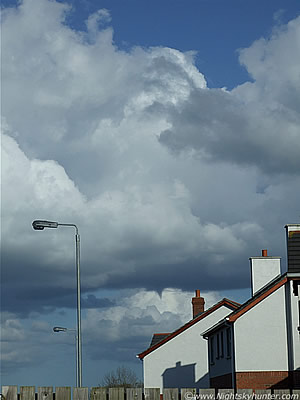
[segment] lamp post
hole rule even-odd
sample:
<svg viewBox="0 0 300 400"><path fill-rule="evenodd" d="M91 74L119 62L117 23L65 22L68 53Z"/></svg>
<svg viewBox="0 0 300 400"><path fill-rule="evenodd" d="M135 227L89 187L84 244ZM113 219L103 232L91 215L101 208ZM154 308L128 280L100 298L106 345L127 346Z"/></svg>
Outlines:
<svg viewBox="0 0 300 400"><path fill-rule="evenodd" d="M81 306L80 283L80 237L77 226L74 224L67 224L49 221L41 220L36 220L32 222L33 229L38 230L44 230L44 228L57 228L60 226L75 227L75 235L76 257L76 265L77 287L77 347L77 358L76 356L77 362L77 381L78 387L82 387L82 366L81 343Z"/></svg>
<svg viewBox="0 0 300 400"><path fill-rule="evenodd" d="M78 387L78 354L77 356L78 339L77 330L75 329L71 329L63 327L53 327L53 331L56 333L61 332L75 332L75 338L76 356L76 387Z"/></svg>

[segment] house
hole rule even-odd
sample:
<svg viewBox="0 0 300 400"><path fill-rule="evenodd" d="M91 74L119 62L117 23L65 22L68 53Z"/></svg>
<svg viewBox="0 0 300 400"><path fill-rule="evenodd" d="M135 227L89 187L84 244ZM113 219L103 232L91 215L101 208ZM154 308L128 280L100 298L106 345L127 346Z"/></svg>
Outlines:
<svg viewBox="0 0 300 400"><path fill-rule="evenodd" d="M208 340L209 375L211 388L233 388L237 389L250 388L254 389L283 388L300 388L300 309L299 305L300 295L300 224L286 225L288 269L286 273L280 274L280 258L267 256L267 251L263 250L262 256L250 258L252 297L245 303L207 330L201 335Z"/></svg>
<svg viewBox="0 0 300 400"><path fill-rule="evenodd" d="M204 310L204 298L200 296L200 290L196 290L196 296L192 298L193 318L187 323L171 333L154 334L149 348L136 356L143 360L144 380L144 386L148 388L167 388L205 388L209 387L208 364L207 345L206 340L201 337L202 332L233 311L238 308L240 304L227 299L222 300L209 309Z"/></svg>

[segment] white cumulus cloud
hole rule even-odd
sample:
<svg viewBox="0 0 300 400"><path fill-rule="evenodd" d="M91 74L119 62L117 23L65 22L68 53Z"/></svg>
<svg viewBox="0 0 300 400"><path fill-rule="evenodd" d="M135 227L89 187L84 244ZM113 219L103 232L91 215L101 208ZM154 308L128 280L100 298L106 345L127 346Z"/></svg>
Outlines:
<svg viewBox="0 0 300 400"><path fill-rule="evenodd" d="M285 256L283 225L296 220L299 214L300 93L299 56L299 17L282 27L277 27L269 38L262 38L240 52L240 61L247 69L253 80L230 90L208 88L204 76L195 65L195 54L165 47L119 49L114 42L113 17L107 10L100 10L87 19L87 32L74 31L66 21L70 9L66 4L47 0L24 0L16 7L3 10L2 27L2 281L3 309L9 313L6 328L16 340L25 333L18 319L51 313L73 307L73 296L75 285L73 232L63 227L36 232L30 226L35 218L78 224L81 236L81 262L82 292L84 296L101 289L135 291L114 306L99 307L99 299L91 297L85 323L90 344L101 331L104 338L118 343L118 356L126 358L136 350L133 339L142 346L153 331L172 330L189 319L191 290L197 288L210 293L207 303L213 302L219 290L249 286L248 257L260 255L261 248L268 248L270 255ZM17 352L7 343L7 357L13 369ZM35 329L46 330L48 326L37 324ZM22 357L27 360L26 350Z"/></svg>

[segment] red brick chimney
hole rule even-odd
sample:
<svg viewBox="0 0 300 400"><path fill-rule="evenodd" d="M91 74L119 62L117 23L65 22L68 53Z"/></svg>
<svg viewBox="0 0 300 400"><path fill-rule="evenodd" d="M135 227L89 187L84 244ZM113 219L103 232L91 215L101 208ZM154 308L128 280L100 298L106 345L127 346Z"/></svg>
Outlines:
<svg viewBox="0 0 300 400"><path fill-rule="evenodd" d="M192 299L193 319L194 318L198 315L204 312L204 306L205 302L203 297L200 297L200 290L196 290L196 295Z"/></svg>

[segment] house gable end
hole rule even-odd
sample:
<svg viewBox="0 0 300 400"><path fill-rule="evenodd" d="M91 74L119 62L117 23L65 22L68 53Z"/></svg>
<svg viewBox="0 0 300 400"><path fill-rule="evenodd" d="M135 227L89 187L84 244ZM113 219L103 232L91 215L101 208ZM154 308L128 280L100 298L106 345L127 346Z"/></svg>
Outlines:
<svg viewBox="0 0 300 400"><path fill-rule="evenodd" d="M233 322L237 320L237 319L262 301L273 293L287 282L287 277L285 277L278 282L274 284L269 288L258 296L251 299L252 300L247 303L249 304L246 303L241 307L226 318L228 322Z"/></svg>
<svg viewBox="0 0 300 400"><path fill-rule="evenodd" d="M239 303L232 301L228 299L223 299L218 303L213 306L200 315L190 321L160 341L143 352L136 356L142 360L142 359L149 354L163 345L171 340L197 323L223 306L227 307L229 310L233 310L237 309L240 305Z"/></svg>

